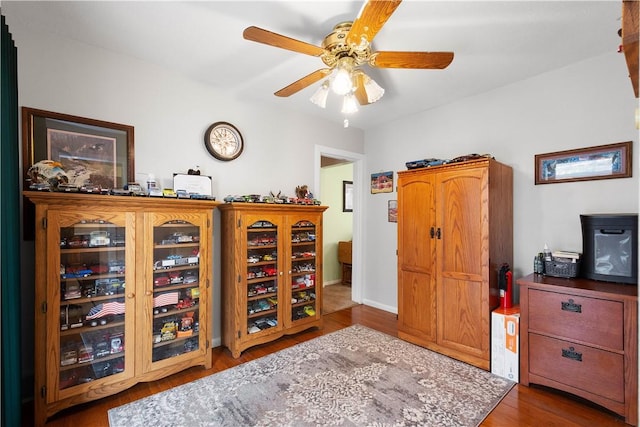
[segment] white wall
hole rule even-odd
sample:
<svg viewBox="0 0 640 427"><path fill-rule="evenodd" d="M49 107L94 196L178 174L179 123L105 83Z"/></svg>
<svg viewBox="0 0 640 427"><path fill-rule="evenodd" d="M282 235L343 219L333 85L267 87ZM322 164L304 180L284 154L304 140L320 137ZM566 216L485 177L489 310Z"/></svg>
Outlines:
<svg viewBox="0 0 640 427"><path fill-rule="evenodd" d="M330 122L243 102L223 89L204 85L157 66L69 40L28 32L9 22L19 51L19 105L131 125L135 126L135 170L140 173L154 173L163 187L171 187L173 172L184 172L198 164L203 174L214 176L214 193L221 198L228 194L267 193L280 190L292 196L297 185L313 183L313 146L319 144L361 153L363 149L363 133L357 129L343 127ZM210 156L203 145L203 134L211 123L221 120L231 122L239 128L245 140L245 150L239 158L231 162L221 162Z"/></svg>
<svg viewBox="0 0 640 427"><path fill-rule="evenodd" d="M362 131L294 113L275 110L271 107L245 103L223 89L204 85L152 64L49 34L41 34L27 29L8 14L7 21L18 49L19 105L78 116L131 125L135 128L135 172L154 173L160 186L171 187L174 172L184 173L198 164L203 174L213 176L213 193L220 199L229 194L267 194L272 191L294 196L295 186L306 184L313 186L315 147L319 145L357 153L364 152L364 136ZM243 154L233 162L221 162L210 156L204 147L203 136L208 126L215 121L227 121L237 125L246 142ZM32 369L33 341L33 243L25 243L23 248L22 322L24 365L26 373ZM220 345L220 243L217 235L214 245L213 346ZM218 215L214 227L219 227Z"/></svg>
<svg viewBox="0 0 640 427"><path fill-rule="evenodd" d="M353 212L343 212L343 181L353 181L353 165L350 163L322 168L320 175L321 189L320 195L323 205L328 205L329 209L325 211L323 218L323 280L324 284L341 281L341 267L338 261L338 242L351 240L353 235Z"/></svg>
<svg viewBox="0 0 640 427"><path fill-rule="evenodd" d="M498 160L513 167L514 173L514 278L532 273L534 256L547 243L551 249L581 250L582 244L579 213L638 212L638 133L634 123L634 111L637 106L622 54L611 53L508 86L397 121L392 124L366 132L366 157L370 173L386 170L406 170L405 162L430 157L447 159L470 153L490 153ZM534 185L534 154L633 140L633 159L634 169L632 178L540 185ZM368 241L366 252L365 299L397 308L396 227L386 221L387 200L397 195L370 195L367 191L364 205L368 213L366 226Z"/></svg>

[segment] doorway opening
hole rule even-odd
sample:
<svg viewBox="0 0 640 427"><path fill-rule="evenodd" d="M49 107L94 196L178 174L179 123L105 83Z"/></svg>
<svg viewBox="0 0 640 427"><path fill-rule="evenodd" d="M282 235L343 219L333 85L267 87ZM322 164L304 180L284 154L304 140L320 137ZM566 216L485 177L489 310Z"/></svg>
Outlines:
<svg viewBox="0 0 640 427"><path fill-rule="evenodd" d="M323 205L329 206L323 217L323 289L327 298L323 298L323 313L362 303L362 269L361 256L363 244L362 234L363 214L361 207L362 191L358 188L363 184L364 155L328 147L316 146L315 167L315 183L314 188ZM350 286L346 284L343 267L339 260L338 247L340 242L351 244ZM350 209L345 209L345 183L349 183Z"/></svg>

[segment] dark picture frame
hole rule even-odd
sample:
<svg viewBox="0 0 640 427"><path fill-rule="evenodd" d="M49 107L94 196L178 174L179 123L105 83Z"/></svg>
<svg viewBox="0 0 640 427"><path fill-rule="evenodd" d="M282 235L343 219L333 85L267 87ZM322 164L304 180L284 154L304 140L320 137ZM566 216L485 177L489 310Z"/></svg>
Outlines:
<svg viewBox="0 0 640 427"><path fill-rule="evenodd" d="M535 185L544 184L631 177L632 173L632 141L602 145L584 148L547 153L535 155Z"/></svg>
<svg viewBox="0 0 640 427"><path fill-rule="evenodd" d="M353 212L353 181L343 181L343 212Z"/></svg>
<svg viewBox="0 0 640 427"><path fill-rule="evenodd" d="M22 107L22 123L23 175L25 176L30 167L39 161L48 159L60 162L70 178L70 182L86 179L105 188L121 188L129 182L135 182L134 135L134 126L25 107Z"/></svg>
<svg viewBox="0 0 640 427"><path fill-rule="evenodd" d="M112 166L102 170L102 174L88 174L93 184L103 184L99 181L111 182L116 188L120 188L129 182L135 182L134 135L134 127L132 126L38 109L23 106L21 110L22 120L22 156L24 187L27 191L30 184L27 180L27 172L32 165L42 160L47 160L50 155L58 158L52 160L60 160L64 157L63 165L81 161L72 156L80 157L83 144L98 146L104 143L109 152L93 159L93 165L110 161ZM25 196L23 202L23 238L28 241L34 239L35 205ZM68 157L65 148L66 141L72 149ZM74 178L83 179L75 174Z"/></svg>

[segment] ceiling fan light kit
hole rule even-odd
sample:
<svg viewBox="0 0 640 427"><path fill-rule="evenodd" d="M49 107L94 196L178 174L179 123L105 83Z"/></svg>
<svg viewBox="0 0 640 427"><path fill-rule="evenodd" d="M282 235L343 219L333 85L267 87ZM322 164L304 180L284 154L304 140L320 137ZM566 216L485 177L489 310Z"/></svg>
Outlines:
<svg viewBox="0 0 640 427"><path fill-rule="evenodd" d="M373 103L379 100L384 94L385 90L381 87L372 79L367 75L363 73L364 81L364 88L366 92L368 99L368 103Z"/></svg>
<svg viewBox="0 0 640 427"><path fill-rule="evenodd" d="M343 105L341 111L344 114L350 114L354 113L358 111L357 101L353 93L349 93L344 96L343 101Z"/></svg>
<svg viewBox="0 0 640 427"><path fill-rule="evenodd" d="M326 104L329 92L330 85L328 81L329 80L325 80L321 86L315 92L310 99L311 102L317 105L321 108L326 108Z"/></svg>
<svg viewBox="0 0 640 427"><path fill-rule="evenodd" d="M246 28L242 34L245 39L296 52L319 57L328 68L319 69L276 92L276 96L287 97L323 79L323 83L310 98L311 102L322 108L326 107L329 88L338 95L343 97L342 114L349 114L358 110L358 104L365 105L378 102L386 91L360 68L365 65L375 68L444 69L452 62L454 56L453 52L433 52L371 51L372 40L402 1L400 0L366 0L354 22L342 22L335 25L332 32L325 37L320 47L259 28L254 26Z"/></svg>
<svg viewBox="0 0 640 427"><path fill-rule="evenodd" d="M332 80L331 87L333 92L338 95L343 96L349 94L353 89L353 67L348 57L338 63L331 76Z"/></svg>

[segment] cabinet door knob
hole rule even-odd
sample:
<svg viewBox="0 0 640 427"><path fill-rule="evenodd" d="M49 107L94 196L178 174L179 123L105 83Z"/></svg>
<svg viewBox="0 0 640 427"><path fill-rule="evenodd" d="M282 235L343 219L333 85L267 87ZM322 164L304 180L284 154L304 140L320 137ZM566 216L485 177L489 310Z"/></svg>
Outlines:
<svg viewBox="0 0 640 427"><path fill-rule="evenodd" d="M128 295L127 293L127 298L129 298L130 299L135 297L135 293L129 293Z"/></svg>
<svg viewBox="0 0 640 427"><path fill-rule="evenodd" d="M437 228L436 235L437 239L441 239L441 228Z"/></svg>
<svg viewBox="0 0 640 427"><path fill-rule="evenodd" d="M435 235L435 229L436 228L432 227L430 229L430 237L433 239Z"/></svg>
<svg viewBox="0 0 640 427"><path fill-rule="evenodd" d="M148 290L146 292L145 290L145 294L146 296L150 296L152 295L152 291Z"/></svg>

